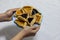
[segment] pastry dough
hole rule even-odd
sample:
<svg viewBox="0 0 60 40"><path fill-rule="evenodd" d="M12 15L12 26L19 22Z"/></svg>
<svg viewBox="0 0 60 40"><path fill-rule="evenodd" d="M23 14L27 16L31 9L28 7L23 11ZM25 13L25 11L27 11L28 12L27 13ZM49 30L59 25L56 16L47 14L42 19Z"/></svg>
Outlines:
<svg viewBox="0 0 60 40"><path fill-rule="evenodd" d="M24 28L27 26L27 23L24 21L16 19L14 22L18 25L17 26Z"/></svg>
<svg viewBox="0 0 60 40"><path fill-rule="evenodd" d="M41 16L39 13L35 14L36 18L36 19L35 23L40 24L42 20L42 14Z"/></svg>
<svg viewBox="0 0 60 40"><path fill-rule="evenodd" d="M37 18L32 16L28 18L28 24L31 26L35 23L36 19Z"/></svg>

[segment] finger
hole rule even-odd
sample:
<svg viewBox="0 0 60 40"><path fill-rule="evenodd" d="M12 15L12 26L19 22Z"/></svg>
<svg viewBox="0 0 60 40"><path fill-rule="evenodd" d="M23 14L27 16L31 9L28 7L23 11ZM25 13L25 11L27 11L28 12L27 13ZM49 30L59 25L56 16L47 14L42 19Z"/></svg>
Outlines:
<svg viewBox="0 0 60 40"><path fill-rule="evenodd" d="M16 9L21 9L19 8L14 8L9 10L14 11L18 10Z"/></svg>
<svg viewBox="0 0 60 40"><path fill-rule="evenodd" d="M12 8L14 9L10 9L5 12L8 16L9 17L13 15L16 11L16 10L20 8Z"/></svg>
<svg viewBox="0 0 60 40"><path fill-rule="evenodd" d="M39 27L40 28L39 26L34 26L30 28L33 30L34 30Z"/></svg>
<svg viewBox="0 0 60 40"><path fill-rule="evenodd" d="M18 8L12 8L14 9L10 9L5 12L14 13L15 13L17 9L20 9Z"/></svg>
<svg viewBox="0 0 60 40"><path fill-rule="evenodd" d="M34 29L33 27L32 33L36 33L40 28L41 27L35 27Z"/></svg>

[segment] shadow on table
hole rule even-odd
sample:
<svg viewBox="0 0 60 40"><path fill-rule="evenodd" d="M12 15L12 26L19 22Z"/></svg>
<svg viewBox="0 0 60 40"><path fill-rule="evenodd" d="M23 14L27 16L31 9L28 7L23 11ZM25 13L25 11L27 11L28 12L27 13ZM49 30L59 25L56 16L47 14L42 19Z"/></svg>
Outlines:
<svg viewBox="0 0 60 40"><path fill-rule="evenodd" d="M19 32L21 31L21 28L17 27L15 26L17 25L9 25L9 26L1 30L0 31L0 36L6 36L6 39L9 40L13 37ZM26 38L23 40L33 40L33 37L29 37L31 38Z"/></svg>

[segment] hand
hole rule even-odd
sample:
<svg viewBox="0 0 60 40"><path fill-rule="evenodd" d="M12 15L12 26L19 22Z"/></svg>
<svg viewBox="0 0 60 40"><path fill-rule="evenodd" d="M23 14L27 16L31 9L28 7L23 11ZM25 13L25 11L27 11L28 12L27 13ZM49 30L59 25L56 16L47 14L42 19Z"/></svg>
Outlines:
<svg viewBox="0 0 60 40"><path fill-rule="evenodd" d="M29 27L31 28L26 28L21 31L23 34L24 32L24 37L34 36L36 34L40 27Z"/></svg>
<svg viewBox="0 0 60 40"><path fill-rule="evenodd" d="M6 17L7 20L12 20L12 16L16 11L16 10L20 8L13 8L15 9L10 9L5 12L4 13Z"/></svg>
<svg viewBox="0 0 60 40"><path fill-rule="evenodd" d="M18 8L13 8L15 9L10 9L5 12L0 14L0 22L4 21L8 21L12 20L12 16L17 9L20 9Z"/></svg>
<svg viewBox="0 0 60 40"><path fill-rule="evenodd" d="M24 29L20 32L14 37L10 40L21 40L26 37L33 36L36 34L40 27L28 27L30 28L26 28Z"/></svg>

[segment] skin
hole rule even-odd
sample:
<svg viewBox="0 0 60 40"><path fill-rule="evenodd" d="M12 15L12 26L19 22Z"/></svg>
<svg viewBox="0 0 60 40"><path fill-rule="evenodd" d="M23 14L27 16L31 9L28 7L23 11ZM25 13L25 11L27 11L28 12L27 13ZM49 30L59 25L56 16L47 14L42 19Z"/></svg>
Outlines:
<svg viewBox="0 0 60 40"><path fill-rule="evenodd" d="M17 9L20 9L18 8L13 8L15 9L10 9L3 13L0 13L0 22L5 21L11 21L12 20L12 16Z"/></svg>
<svg viewBox="0 0 60 40"><path fill-rule="evenodd" d="M23 40L23 38L31 36L34 36L40 28L41 27L28 27L30 28L25 28L23 29L10 40ZM9 21L13 20L12 19L12 16L17 9L20 9L18 8L13 8L15 9L10 9L5 12L0 14L0 22Z"/></svg>

